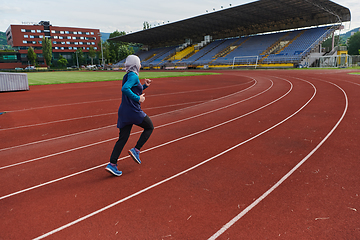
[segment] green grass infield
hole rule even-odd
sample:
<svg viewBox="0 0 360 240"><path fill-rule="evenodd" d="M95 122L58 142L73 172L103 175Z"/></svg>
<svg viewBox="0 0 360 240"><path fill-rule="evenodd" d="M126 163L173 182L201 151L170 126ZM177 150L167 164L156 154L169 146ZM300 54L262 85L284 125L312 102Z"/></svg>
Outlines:
<svg viewBox="0 0 360 240"><path fill-rule="evenodd" d="M125 72L101 71L57 71L53 72L31 72L27 73L29 85L40 85L55 84L74 83L89 82L108 81L112 81L121 80L125 74ZM217 74L219 73L201 72L151 72L141 71L140 74L140 79L143 79L147 78L151 79L156 78L181 77L189 76L210 75Z"/></svg>

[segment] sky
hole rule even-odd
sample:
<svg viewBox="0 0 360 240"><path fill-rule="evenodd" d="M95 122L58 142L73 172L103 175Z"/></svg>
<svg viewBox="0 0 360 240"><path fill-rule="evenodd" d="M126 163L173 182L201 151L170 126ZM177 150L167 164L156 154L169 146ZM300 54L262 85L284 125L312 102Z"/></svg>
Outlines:
<svg viewBox="0 0 360 240"><path fill-rule="evenodd" d="M231 6L237 6L254 1L240 0L184 0L178 1L160 0L156 1L142 0L127 1L123 0L63 0L59 1L49 0L33 0L29 1L21 0L0 0L0 31L5 32L10 25L23 24L23 22L34 23L38 23L41 21L49 21L53 26L70 27L95 28L105 33L111 33L117 30L128 33L142 30L144 21L149 22L152 26L170 22L170 23L205 14L206 11L211 12L217 11L228 8ZM335 2L350 9L352 17L351 23L344 24L345 28L342 33L360 27L360 7L359 0L335 0Z"/></svg>

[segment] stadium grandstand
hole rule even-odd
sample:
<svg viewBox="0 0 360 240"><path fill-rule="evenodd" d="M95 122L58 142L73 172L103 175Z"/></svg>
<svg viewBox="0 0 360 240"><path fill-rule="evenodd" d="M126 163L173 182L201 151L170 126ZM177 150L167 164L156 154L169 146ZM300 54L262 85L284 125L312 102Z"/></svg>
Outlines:
<svg viewBox="0 0 360 240"><path fill-rule="evenodd" d="M326 39L334 35L335 31L341 29L343 23L351 21L351 14L349 9L329 0L261 0L198 16L180 21L159 26L133 33L108 39L113 41L142 44L142 49L136 53L141 58L143 69L168 69L234 67L250 66L261 67L290 67L305 66L312 63L307 60L316 56L321 57L327 53L322 52L321 43ZM123 66L125 59L115 64L118 68Z"/></svg>

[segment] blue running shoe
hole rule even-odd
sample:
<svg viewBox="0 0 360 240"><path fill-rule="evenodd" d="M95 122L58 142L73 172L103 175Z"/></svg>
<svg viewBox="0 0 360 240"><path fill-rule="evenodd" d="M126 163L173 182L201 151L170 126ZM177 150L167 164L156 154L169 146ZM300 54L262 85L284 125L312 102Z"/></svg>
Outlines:
<svg viewBox="0 0 360 240"><path fill-rule="evenodd" d="M119 171L117 168L117 163L114 167L110 162L105 169L111 173L116 176L120 176L122 175L122 171Z"/></svg>
<svg viewBox="0 0 360 240"><path fill-rule="evenodd" d="M141 164L141 161L139 156L140 152L140 151L134 148L133 148L129 150L129 153L130 155L136 163Z"/></svg>

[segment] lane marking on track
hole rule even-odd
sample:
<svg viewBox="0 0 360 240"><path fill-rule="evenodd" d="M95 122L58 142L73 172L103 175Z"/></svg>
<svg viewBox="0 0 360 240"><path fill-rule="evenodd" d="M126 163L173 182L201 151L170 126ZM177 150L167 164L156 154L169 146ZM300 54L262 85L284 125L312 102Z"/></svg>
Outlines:
<svg viewBox="0 0 360 240"><path fill-rule="evenodd" d="M24 147L31 145L38 144L55 140L58 140L63 138L70 137L74 136L88 133L96 131L105 129L107 128L116 126L115 124L107 126L98 128L97 128L84 131L71 134L61 136L47 139L42 140L28 143L23 144L14 146L1 149L0 148L0 152L3 151L9 150L17 148Z"/></svg>
<svg viewBox="0 0 360 240"><path fill-rule="evenodd" d="M245 89L239 91L229 95L214 99L198 104L183 108L163 113L158 114L153 116L150 116L153 118L173 113L182 111L195 107L209 103L221 100L225 98L229 98L230 97L246 91L250 89L256 85L257 81L253 78L254 84ZM48 141L60 139L65 137L69 137L86 133L107 128L116 126L116 124L111 124L113 125L105 126L105 127L88 130L77 133L62 136L54 138L47 139L39 141L29 143L15 146L6 148L0 149L0 151L8 150L19 147L31 145L39 143L47 142Z"/></svg>
<svg viewBox="0 0 360 240"><path fill-rule="evenodd" d="M56 107L54 108L60 107L85 104L90 104L102 102L111 101L119 101L120 99L118 98L116 99L108 99L92 101L88 101L75 103L62 104L46 106L29 108L16 110L10 110L5 112L12 112L10 113L17 112L28 111L40 109L51 108ZM146 96L149 97L154 97L166 95L184 94L188 93L204 91L209 91L214 90L214 88L209 88L207 89L203 89L187 91L177 92L170 93L164 94L157 94ZM244 83L231 85L217 88L216 89L220 89L238 86L250 83L252 81Z"/></svg>
<svg viewBox="0 0 360 240"><path fill-rule="evenodd" d="M270 131L288 120L298 113L310 103L316 94L316 88L311 84L314 88L314 93L312 97L299 109L297 111L278 123L258 134L230 148L192 167L161 181L139 191L120 200L102 208L87 215L71 222L58 228L53 230L34 239L35 240L39 240L54 234L65 229L85 220L113 207L132 198L141 194L156 187L184 174L205 164L233 150L246 143L251 141L256 138ZM292 90L292 83L288 81L291 85ZM290 89L288 93L291 91Z"/></svg>
<svg viewBox="0 0 360 240"><path fill-rule="evenodd" d="M185 108L180 109L168 112L161 114L155 115L158 116L175 112L190 108L204 104L211 102L220 100L226 98L230 97L237 94L248 90L255 86L257 83L257 81L253 78L252 77L252 81L247 82L246 84L253 82L254 82L254 84L245 89L239 91L225 96L210 100L206 101L202 101L203 102L202 103L192 106ZM95 116L78 117L78 118L59 120L53 121L51 122L43 123L28 125L21 126L15 127L10 128L0 129L0 131L8 130L12 130L21 128L32 127L50 124L56 123L69 121L81 119L86 118L90 118L98 116L102 116L100 115L93 115ZM149 108L143 110L155 109L156 107L152 108ZM108 114L103 114L106 115L110 115L115 113L106 113ZM185 106L188 103L184 103ZM237 84L240 85L244 85L242 84ZM164 95L162 94L157 94L160 95ZM200 101L198 101L198 102L202 102ZM236 86L238 85L233 85Z"/></svg>
<svg viewBox="0 0 360 240"><path fill-rule="evenodd" d="M3 151L21 147L42 143L54 140L56 140L68 137L79 135L96 131L105 129L107 128L116 126L116 124L106 126L97 128L79 132L77 133L70 134L52 138L36 141L19 145L0 149L0 152ZM192 102L180 104L176 104L163 106L157 107L143 109L145 110L161 108L165 108L169 107L185 105L193 104L206 103L205 101L200 101L196 102ZM94 116L88 116L88 118L92 118ZM157 117L157 115L155 115L151 117ZM171 111L169 112L167 112L167 114L171 112L173 112ZM117 114L117 112L116 112L112 114ZM195 106L197 105L193 105L191 106ZM177 109L180 110L182 109ZM111 114L110 112L109 115Z"/></svg>
<svg viewBox="0 0 360 240"><path fill-rule="evenodd" d="M20 165L26 163L34 162L43 159L63 154L89 147L104 143L118 139L118 137L117 137L109 139L90 144L66 150L52 154L51 154L33 159L24 161L21 162L0 167L0 170ZM262 94L263 94L271 89L273 85L273 83L270 79L271 84L270 87L263 91L246 99L230 104L226 106L215 109L207 112L182 119L172 122L157 126L154 128L156 129L175 124L189 120L209 114L228 108L249 100ZM169 112L162 114L155 115L158 116L171 113L177 111L177 110ZM135 134L140 133L140 131L132 134L131 135ZM221 99L225 97L222 97L218 99ZM240 90L236 95L237 94L241 92ZM236 94L231 94L231 95L235 95ZM246 90L241 90L244 91ZM186 109L188 108L183 108Z"/></svg>
<svg viewBox="0 0 360 240"><path fill-rule="evenodd" d="M21 126L6 128L1 128L0 131L14 130L17 129L24 128L28 128L38 126L48 125L51 124L65 122L90 118L100 117L110 115L114 115L114 113L104 113L106 114L101 114L89 116L80 117L68 119L59 120L42 123L34 124L25 125Z"/></svg>
<svg viewBox="0 0 360 240"><path fill-rule="evenodd" d="M287 179L315 153L332 134L336 129L339 125L343 119L347 111L348 107L348 98L346 92L336 84L329 82L327 82L332 84L338 88L342 91L345 97L345 108L342 115L338 121L335 125L331 130L315 148L304 158L293 168L286 174L274 185L269 189L262 195L246 208L236 216L232 219L213 235L207 240L214 240L216 239L226 231L246 214L256 206L264 199L269 195ZM304 80L297 78L298 79L304 81Z"/></svg>
<svg viewBox="0 0 360 240"><path fill-rule="evenodd" d="M59 120L41 123L36 124L32 124L20 126L15 127L7 128L0 129L0 131L11 130L23 128L27 128L31 127L40 126L57 123L63 122L67 122L72 121L86 119L90 118L101 117L111 115L116 115L117 113L118 112L113 112L111 113L107 113L95 115L86 116ZM193 102L178 104L162 106L150 108L143 109L145 110L148 110L162 108L178 106L184 105L195 104L203 103L209 101L196 101L198 102Z"/></svg>
<svg viewBox="0 0 360 240"><path fill-rule="evenodd" d="M178 138L148 149L141 151L144 153L173 143L190 137L204 132L226 124L251 114L264 108L278 101L283 98L291 92L293 87L291 83L289 82L291 86L287 93L272 102L265 105L257 109L240 116L239 115L236 119L232 119L217 125L208 128L191 134L189 135ZM69 175L53 180L31 187L0 197L0 200L22 193L38 188L44 186L67 179L74 176L94 170L107 165L107 163L105 163L92 168L88 169ZM168 126L168 125L184 121L184 119L174 122L162 125L160 127ZM263 92L256 95L260 95L272 88L273 82L270 80L272 83L270 87ZM123 160L129 157L127 156L118 160ZM224 109L230 107L230 105L221 108ZM249 99L245 99L240 101L245 101ZM234 103L231 105L235 105L239 103ZM214 112L218 110L213 110L210 112ZM204 115L208 113L204 113L199 115ZM197 116L187 118L191 119ZM118 138L110 139L111 141ZM140 133L140 131L132 134ZM252 99L255 95L251 97ZM15 165L22 164L20 163ZM8 167L15 166L13 165Z"/></svg>
<svg viewBox="0 0 360 240"><path fill-rule="evenodd" d="M345 82L353 84L360 86L360 84L358 83L353 82L344 80L342 81Z"/></svg>

